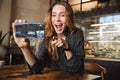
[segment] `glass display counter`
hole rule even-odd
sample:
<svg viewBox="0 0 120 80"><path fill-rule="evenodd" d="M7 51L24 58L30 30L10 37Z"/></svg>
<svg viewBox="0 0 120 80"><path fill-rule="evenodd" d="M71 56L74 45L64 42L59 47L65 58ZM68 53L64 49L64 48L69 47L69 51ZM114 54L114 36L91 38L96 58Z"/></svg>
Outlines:
<svg viewBox="0 0 120 80"><path fill-rule="evenodd" d="M90 26L92 27L87 28L86 31L86 37L85 48L86 54L91 55L97 56L100 57L116 58L120 58L120 15L111 15L107 16L104 16L99 18L99 24L94 24Z"/></svg>

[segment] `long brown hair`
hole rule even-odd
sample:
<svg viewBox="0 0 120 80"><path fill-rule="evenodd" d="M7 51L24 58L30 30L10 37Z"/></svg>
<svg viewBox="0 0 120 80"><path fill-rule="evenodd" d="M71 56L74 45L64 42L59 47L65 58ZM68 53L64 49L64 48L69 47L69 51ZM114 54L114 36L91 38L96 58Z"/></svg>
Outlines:
<svg viewBox="0 0 120 80"><path fill-rule="evenodd" d="M57 60L59 58L58 55L57 48L54 46L50 45L50 43L52 39L53 36L56 36L56 33L53 27L51 19L52 15L52 10L55 5L60 5L64 6L66 10L65 15L66 13L66 23L67 21L66 25L70 31L71 34L76 28L74 22L74 14L72 9L68 2L64 1L56 1L56 2L52 4L50 8L49 8L46 16L44 20L45 26L45 37L48 41L48 50L50 54L51 54L53 59Z"/></svg>

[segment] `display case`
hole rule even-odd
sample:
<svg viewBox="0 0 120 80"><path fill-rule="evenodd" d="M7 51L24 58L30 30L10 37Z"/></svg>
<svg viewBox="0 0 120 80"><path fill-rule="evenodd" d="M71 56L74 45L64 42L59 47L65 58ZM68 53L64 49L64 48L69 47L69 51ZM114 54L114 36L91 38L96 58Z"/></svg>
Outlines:
<svg viewBox="0 0 120 80"><path fill-rule="evenodd" d="M86 54L91 55L98 57L102 57L115 58L120 58L120 15L118 14L116 15L112 15L99 17L98 22L99 20L99 24L91 24L90 27L86 28L86 39L85 48Z"/></svg>

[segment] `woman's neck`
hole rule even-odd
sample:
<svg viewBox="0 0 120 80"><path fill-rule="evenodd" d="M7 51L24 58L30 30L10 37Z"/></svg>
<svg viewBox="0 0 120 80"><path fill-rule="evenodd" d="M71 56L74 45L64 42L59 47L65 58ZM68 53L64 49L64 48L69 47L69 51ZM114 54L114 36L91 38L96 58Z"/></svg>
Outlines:
<svg viewBox="0 0 120 80"><path fill-rule="evenodd" d="M63 34L58 34L57 37L65 40L66 38L67 37Z"/></svg>

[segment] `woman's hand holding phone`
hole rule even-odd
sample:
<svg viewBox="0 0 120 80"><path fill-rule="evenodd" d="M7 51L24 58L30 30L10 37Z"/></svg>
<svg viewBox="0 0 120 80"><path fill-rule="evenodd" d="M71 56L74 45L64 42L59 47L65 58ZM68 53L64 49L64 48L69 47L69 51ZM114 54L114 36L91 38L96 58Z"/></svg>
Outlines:
<svg viewBox="0 0 120 80"><path fill-rule="evenodd" d="M22 48L29 47L30 46L30 42L29 39L21 38L17 38L16 35L16 26L14 26L18 23L26 23L26 20L16 20L12 23L12 27L14 39L16 43L18 46L18 47Z"/></svg>

